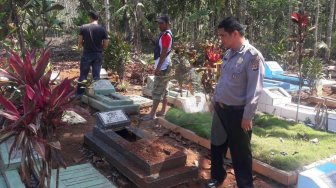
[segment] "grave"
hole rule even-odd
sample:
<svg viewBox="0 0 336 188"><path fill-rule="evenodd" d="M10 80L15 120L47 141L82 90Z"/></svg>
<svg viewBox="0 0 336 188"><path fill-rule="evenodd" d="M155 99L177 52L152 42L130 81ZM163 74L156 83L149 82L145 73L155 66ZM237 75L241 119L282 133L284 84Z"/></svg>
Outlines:
<svg viewBox="0 0 336 188"><path fill-rule="evenodd" d="M179 148L174 147L158 139L149 133L135 127L125 126L124 119L122 118L111 118L104 122L98 117L97 122L98 125L94 127L93 132L85 135L84 140L84 144L104 157L108 162L139 187L143 188L152 187L171 187L197 178L198 172L197 168L192 166L186 166L186 154ZM104 124L114 124L107 127L103 127Z"/></svg>
<svg viewBox="0 0 336 188"><path fill-rule="evenodd" d="M81 98L82 102L83 102L100 111L107 111L116 110L120 109L128 113L133 113L131 114L138 113L139 111L139 105L135 104L134 103L133 101L126 97L116 93L112 93L108 95L95 95L89 94L85 95Z"/></svg>
<svg viewBox="0 0 336 188"><path fill-rule="evenodd" d="M291 102L291 96L282 88L276 87L271 88L264 88L261 94L258 105L258 110L265 113L272 114L288 119L296 119L297 104ZM316 112L314 107L309 107L300 104L299 109L298 119L303 122L309 119L313 125L315 122ZM327 130L331 132L336 132L336 113L328 110L328 126Z"/></svg>
<svg viewBox="0 0 336 188"><path fill-rule="evenodd" d="M112 183L97 170L89 163L78 165L68 167L65 169L60 169L59 176L59 188L117 188ZM56 188L56 170L52 170L51 188Z"/></svg>
<svg viewBox="0 0 336 188"><path fill-rule="evenodd" d="M19 167L21 162L21 151L13 151L11 158L9 158L9 154L10 148L12 145L14 141L14 137L11 138L0 144L0 154L1 160L0 169L3 170L10 170L15 169Z"/></svg>
<svg viewBox="0 0 336 188"><path fill-rule="evenodd" d="M89 93L94 94L109 95L107 94L115 93L115 89L114 87L109 80L99 80L92 83L92 90L90 89Z"/></svg>
<svg viewBox="0 0 336 188"><path fill-rule="evenodd" d="M170 82L168 88L168 92L167 97L168 103L169 103L183 110L188 113L204 112L208 112L209 110L205 94L201 93L195 93L194 95L189 91L185 90L179 91L177 87L173 88L173 84L174 83ZM151 97L154 83L154 76L149 76L147 79L147 83L145 87L143 87L143 95Z"/></svg>
<svg viewBox="0 0 336 188"><path fill-rule="evenodd" d="M136 104L126 96L123 96L115 92L115 90L112 84L107 80L100 80L98 81L93 83L92 86L81 99L82 101L83 102L100 111L109 111L114 110L121 109L128 113L138 113L139 111L139 105Z"/></svg>
<svg viewBox="0 0 336 188"><path fill-rule="evenodd" d="M109 129L116 130L123 129L131 124L131 122L124 112L121 110L114 110L116 111L103 112L97 113L97 116L99 120L96 125L103 129Z"/></svg>
<svg viewBox="0 0 336 188"><path fill-rule="evenodd" d="M153 105L153 101L150 99L140 96L135 95L131 95L129 96L125 96L128 97L131 101L132 99L133 103L140 106L140 108L147 107L151 107Z"/></svg>
<svg viewBox="0 0 336 188"><path fill-rule="evenodd" d="M298 183L297 187L300 188L308 188L306 187L313 188L327 188L336 187L336 164L329 162L327 163L313 168L300 173L298 179Z"/></svg>

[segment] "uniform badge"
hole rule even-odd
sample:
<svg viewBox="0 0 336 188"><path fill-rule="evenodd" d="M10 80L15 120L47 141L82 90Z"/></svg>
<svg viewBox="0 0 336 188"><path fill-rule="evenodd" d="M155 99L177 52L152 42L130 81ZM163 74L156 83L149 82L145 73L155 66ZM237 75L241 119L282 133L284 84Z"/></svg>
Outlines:
<svg viewBox="0 0 336 188"><path fill-rule="evenodd" d="M251 67L253 71L258 71L259 69L259 57L258 57L252 62Z"/></svg>
<svg viewBox="0 0 336 188"><path fill-rule="evenodd" d="M238 65L242 64L244 59L242 58L244 57L239 57L237 61L237 65Z"/></svg>

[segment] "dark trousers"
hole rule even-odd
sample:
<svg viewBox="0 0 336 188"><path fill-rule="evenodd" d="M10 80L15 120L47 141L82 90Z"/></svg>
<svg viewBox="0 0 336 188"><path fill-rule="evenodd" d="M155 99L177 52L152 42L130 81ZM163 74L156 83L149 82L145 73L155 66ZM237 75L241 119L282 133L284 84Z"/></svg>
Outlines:
<svg viewBox="0 0 336 188"><path fill-rule="evenodd" d="M83 54L80 61L80 75L78 81L81 82L87 79L87 77L91 67L92 67L92 74L93 80L99 80L100 78L100 72L102 65L102 53L86 53L88 54ZM79 83L77 87L77 93L78 95L82 95L85 91L85 85Z"/></svg>
<svg viewBox="0 0 336 188"><path fill-rule="evenodd" d="M230 149L231 157L238 187L241 188L253 188L252 167L252 160L251 147L250 143L252 131L246 132L241 128L241 124L244 111L244 109L234 109L229 107L225 108L220 107L217 102L214 107L217 114L224 128L227 133L227 139L225 143L219 146L211 145L211 174L212 178L218 181L222 181L226 176L226 172L223 166L223 158L226 154L229 147Z"/></svg>

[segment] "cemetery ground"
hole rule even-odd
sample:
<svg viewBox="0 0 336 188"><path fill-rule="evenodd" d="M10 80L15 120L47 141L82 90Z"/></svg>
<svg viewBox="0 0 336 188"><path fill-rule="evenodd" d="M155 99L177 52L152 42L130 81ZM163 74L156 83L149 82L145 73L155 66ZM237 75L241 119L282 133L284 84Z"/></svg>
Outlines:
<svg viewBox="0 0 336 188"><path fill-rule="evenodd" d="M79 114L84 117L87 121L85 124L76 125L72 125L60 132L62 148L62 152L68 165L70 166L87 162L92 162L98 170L110 180L120 187L133 187L134 185L106 162L103 158L86 149L83 145L84 135L87 133L91 132L96 123L96 118L94 115L97 111L78 101L75 105L80 109ZM210 151L207 149L182 138L181 135L176 134L155 124L154 121L146 122L138 122L139 116L131 116L133 126L134 125L146 130L159 138L159 140L165 141L171 145L182 147L187 154L187 165L195 166L199 166L199 175L197 181L177 186L178 187L203 187L203 185L210 177ZM60 75L62 78L67 77L75 77L79 75L78 62L62 62L54 67L58 67L66 68L61 71ZM265 177L255 174L255 183L256 187L266 188L271 187L284 187L272 181ZM233 168L229 164L227 167L228 177L222 187L236 187ZM141 95L141 86L130 84L124 94L131 95ZM149 114L150 108L142 108L139 115Z"/></svg>
<svg viewBox="0 0 336 188"><path fill-rule="evenodd" d="M63 130L57 135L61 137L62 151L68 166L90 162L106 177L120 187L135 187L131 182L114 168L109 165L104 159L83 146L84 134L91 132L96 122L95 114L97 111L80 102L73 104L80 109L79 114L85 118L88 122L78 125L72 125ZM209 150L203 147L185 139L180 135L166 129L154 123L154 121L146 122L138 122L139 115L131 116L132 121L132 125L140 128L149 132L161 140L173 146L182 147L187 156L187 165L199 167L199 175L196 181L176 186L179 187L203 187L203 183L207 181L210 177L210 159ZM53 65L53 69L60 72L60 76L62 79L67 77L70 78L78 77L79 73L79 62L80 54L76 51L64 48L62 46L72 46L64 41L59 49L55 51L52 59ZM138 73L143 71L140 63L131 63L126 66L125 78L127 85L126 90L121 94L128 95L141 95L142 75ZM268 187L284 187L261 175L255 174L255 187L267 188ZM228 177L222 187L236 187L234 176L234 172L228 162L227 170ZM204 130L196 130L194 132L200 132L199 135L208 138L210 129ZM140 116L149 113L150 108L143 108L140 112ZM335 97L330 90L325 90L324 96ZM261 137L269 133L260 133ZM295 151L291 152L286 154L293 155ZM113 78L113 74L109 74L109 78ZM289 169L294 168L289 163ZM283 142L289 143L286 138ZM273 156L268 155L266 160Z"/></svg>

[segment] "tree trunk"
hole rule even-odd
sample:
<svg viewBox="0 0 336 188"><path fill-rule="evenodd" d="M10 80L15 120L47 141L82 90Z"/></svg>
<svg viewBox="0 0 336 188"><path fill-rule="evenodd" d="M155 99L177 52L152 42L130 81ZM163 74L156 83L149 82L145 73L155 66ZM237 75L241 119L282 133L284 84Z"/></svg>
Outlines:
<svg viewBox="0 0 336 188"><path fill-rule="evenodd" d="M319 22L320 6L320 2L319 0L315 0L316 4L315 23L315 28L316 26L314 33L315 40L314 53L314 57L316 57L317 53L318 36Z"/></svg>
<svg viewBox="0 0 336 188"><path fill-rule="evenodd" d="M239 2L237 10L239 11L237 15L239 15L239 21L241 24L245 24L246 18L247 1L248 0L240 0L237 2Z"/></svg>
<svg viewBox="0 0 336 188"><path fill-rule="evenodd" d="M105 11L106 19L106 28L107 32L110 32L110 13L109 0L104 0Z"/></svg>
<svg viewBox="0 0 336 188"><path fill-rule="evenodd" d="M325 61L328 62L329 62L330 57L330 53L332 36L332 31L334 18L335 6L335 0L330 0L330 11L328 20L327 29L327 35L326 40L328 48L328 50L326 52L325 57Z"/></svg>

